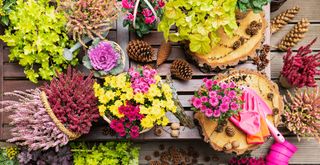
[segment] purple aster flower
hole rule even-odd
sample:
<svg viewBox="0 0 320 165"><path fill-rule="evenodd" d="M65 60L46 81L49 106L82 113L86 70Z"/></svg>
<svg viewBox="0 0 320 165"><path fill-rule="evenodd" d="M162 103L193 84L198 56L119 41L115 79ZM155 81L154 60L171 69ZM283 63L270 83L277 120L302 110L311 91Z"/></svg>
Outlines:
<svg viewBox="0 0 320 165"><path fill-rule="evenodd" d="M107 72L113 69L117 64L117 62L120 56L114 49L110 43L108 42L100 42L98 45L90 49L88 53L88 56L90 60L92 67L96 70L101 70Z"/></svg>

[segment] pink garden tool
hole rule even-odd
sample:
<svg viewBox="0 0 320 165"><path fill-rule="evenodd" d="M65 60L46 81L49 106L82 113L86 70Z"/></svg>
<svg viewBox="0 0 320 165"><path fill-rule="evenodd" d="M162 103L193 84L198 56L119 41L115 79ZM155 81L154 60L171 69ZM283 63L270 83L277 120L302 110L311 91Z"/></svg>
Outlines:
<svg viewBox="0 0 320 165"><path fill-rule="evenodd" d="M266 157L267 163L266 161L266 165L280 164L288 164L288 163L290 159L294 154L297 150L297 148L292 144L287 141L282 142L284 143L280 143L276 142L271 146L270 151Z"/></svg>

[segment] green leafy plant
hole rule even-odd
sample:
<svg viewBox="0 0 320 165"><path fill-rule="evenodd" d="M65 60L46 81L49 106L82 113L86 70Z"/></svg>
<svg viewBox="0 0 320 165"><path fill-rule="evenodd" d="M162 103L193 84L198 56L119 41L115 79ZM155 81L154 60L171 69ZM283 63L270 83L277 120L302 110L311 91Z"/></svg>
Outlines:
<svg viewBox="0 0 320 165"><path fill-rule="evenodd" d="M164 10L164 14L162 19L158 26L158 30L164 33L165 40L170 40L174 42L183 41L189 41L190 43L189 47L192 52L203 54L209 53L211 51L211 47L215 45L220 42L220 38L217 34L218 29L222 28L227 35L231 36L236 28L237 29L235 14L237 0L187 0L189 1L181 0L169 0L165 6ZM170 28L175 24L179 31L170 34Z"/></svg>
<svg viewBox="0 0 320 165"><path fill-rule="evenodd" d="M0 23L5 26L8 26L9 24L9 14L12 10L12 9L16 4L16 0L1 0L0 3Z"/></svg>
<svg viewBox="0 0 320 165"><path fill-rule="evenodd" d="M99 164L108 165L138 165L139 163L139 148L133 146L131 143L127 142L106 142L105 144L101 143L99 145L95 144L91 147L90 148L88 144L82 143L73 143L71 144L73 155L74 164L77 165L101 165Z"/></svg>
<svg viewBox="0 0 320 165"><path fill-rule="evenodd" d="M50 0L41 0L37 1L33 0L17 0L17 4L14 10L11 11L9 15L10 24L4 35L0 37L11 48L9 57L10 61L18 61L20 65L24 67L24 72L31 81L37 83L39 77L45 80L51 80L56 74L56 72L60 72L70 64L75 65L79 61L75 58L71 61L66 60L63 55L64 48L70 45L65 26L67 21L62 12L56 12L55 7L49 4Z"/></svg>
<svg viewBox="0 0 320 165"><path fill-rule="evenodd" d="M0 164L3 165L18 165L19 163L17 157L18 152L18 148L17 148L13 146L8 146L10 147L0 148Z"/></svg>
<svg viewBox="0 0 320 165"><path fill-rule="evenodd" d="M268 4L271 1L269 0L238 0L237 5L237 6L242 12L246 12L247 10L251 9L256 13L258 13L262 11L263 10L263 6Z"/></svg>

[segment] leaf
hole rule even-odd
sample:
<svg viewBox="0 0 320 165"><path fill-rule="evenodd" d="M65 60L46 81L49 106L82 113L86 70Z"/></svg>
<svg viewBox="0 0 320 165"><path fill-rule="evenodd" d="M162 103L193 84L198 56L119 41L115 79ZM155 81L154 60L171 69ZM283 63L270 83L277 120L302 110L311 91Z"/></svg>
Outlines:
<svg viewBox="0 0 320 165"><path fill-rule="evenodd" d="M88 55L85 55L82 60L83 64L86 68L90 70L94 68L92 66L89 58Z"/></svg>

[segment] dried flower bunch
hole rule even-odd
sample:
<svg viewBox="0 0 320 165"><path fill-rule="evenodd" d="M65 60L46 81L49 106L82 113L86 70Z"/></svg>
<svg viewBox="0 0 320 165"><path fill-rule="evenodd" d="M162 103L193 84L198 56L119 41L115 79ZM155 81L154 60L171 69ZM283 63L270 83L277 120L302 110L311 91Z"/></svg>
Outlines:
<svg viewBox="0 0 320 165"><path fill-rule="evenodd" d="M242 92L240 88L232 81L228 83L224 82L219 82L216 80L207 79L203 79L204 84L200 88L198 92L197 90L191 100L191 103L193 107L192 110L203 112L207 118L217 119L220 123L224 121L233 115L238 113L241 108L242 103L241 98Z"/></svg>
<svg viewBox="0 0 320 165"><path fill-rule="evenodd" d="M110 127L121 137L131 138L135 138L139 136L139 132L141 133L152 128L155 124L165 126L168 124L169 120L165 114L169 111L175 113L176 111L176 107L173 98L172 91L169 85L161 82L161 78L157 73L155 69L151 69L145 66L138 69L130 68L128 73L123 73L116 76L107 76L103 85L96 83L93 86L96 96L99 100L99 106L98 106L100 114L106 121L110 123Z"/></svg>
<svg viewBox="0 0 320 165"><path fill-rule="evenodd" d="M137 8L136 15L136 21L134 18L135 11L134 8L136 4L139 1L135 0L122 0L122 10L126 15L124 22L123 21L123 26L129 26L129 27L131 31L135 31L138 36L141 37L151 32L152 29L156 29L157 27L157 20L162 17L163 11L163 9L165 5L165 0L148 0L148 1L153 8L153 9L155 13L151 10L144 0L140 0ZM135 28L134 25L134 20L135 24Z"/></svg>
<svg viewBox="0 0 320 165"><path fill-rule="evenodd" d="M78 40L81 44L85 46L85 44L82 40L83 37L87 36L93 39L96 37L103 39L103 34L110 30L112 27L112 25L117 18L119 9L118 8L115 0L61 0L59 8L60 11L64 11L68 20L67 26L68 32L72 34L74 40Z"/></svg>
<svg viewBox="0 0 320 165"><path fill-rule="evenodd" d="M288 50L286 55L283 57L284 61L284 65L282 69L281 74L280 81L282 86L287 87L294 86L300 88L304 86L313 87L317 86L315 79L315 75L320 75L320 72L318 68L320 65L320 53L317 53L312 55L312 50L309 48L315 43L316 39L315 38L312 42L305 46L300 47L295 55L293 55L293 53L290 48L289 50Z"/></svg>
<svg viewBox="0 0 320 165"><path fill-rule="evenodd" d="M46 95L50 104L51 108L55 115L64 126L71 131L77 134L87 134L92 126L91 122L96 121L99 117L97 106L97 100L95 97L94 92L92 88L94 81L91 73L86 79L84 74L76 70L69 67L66 74L60 74L49 83L51 84L45 84L43 88L42 88Z"/></svg>
<svg viewBox="0 0 320 165"><path fill-rule="evenodd" d="M18 97L19 99L18 101L12 100L1 101L0 103L3 108L0 111L9 111L13 113L8 117L12 120L10 124L15 127L10 130L12 137L7 142L14 142L19 145L23 146L27 146L31 150L46 150L53 147L58 151L59 147L67 144L69 140L68 136L58 129L56 125L50 117L47 112L41 100L40 96L41 92L38 88L34 90L27 90L26 92L18 91L11 92L5 93L5 95Z"/></svg>
<svg viewBox="0 0 320 165"><path fill-rule="evenodd" d="M300 141L300 137L313 137L320 142L320 99L319 88L313 88L311 89L303 89L305 90L300 89L296 90L292 93L288 92L288 97L285 97L285 103L286 103L284 115L285 119L285 124L289 130L296 134Z"/></svg>
<svg viewBox="0 0 320 165"><path fill-rule="evenodd" d="M35 151L31 151L31 152L24 148L19 154L18 156L19 162L19 164L24 165L35 165L33 164L42 165L72 165L72 157L71 148L68 146L63 146L58 152L53 149L51 149L44 151L39 151L41 150Z"/></svg>
<svg viewBox="0 0 320 165"><path fill-rule="evenodd" d="M84 56L82 61L85 67L91 70L94 70L94 76L97 77L103 77L109 74L114 74L112 75L118 74L123 71L124 67L124 61L125 55L123 51L119 45L117 43L109 41L101 41L99 42L93 42L93 44L89 49L87 55Z"/></svg>

